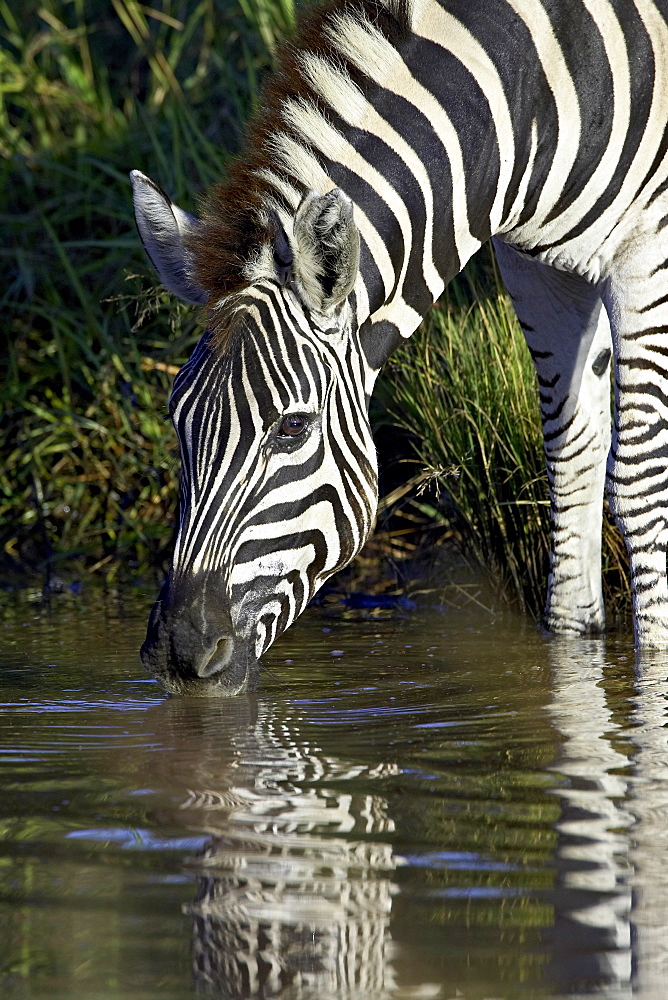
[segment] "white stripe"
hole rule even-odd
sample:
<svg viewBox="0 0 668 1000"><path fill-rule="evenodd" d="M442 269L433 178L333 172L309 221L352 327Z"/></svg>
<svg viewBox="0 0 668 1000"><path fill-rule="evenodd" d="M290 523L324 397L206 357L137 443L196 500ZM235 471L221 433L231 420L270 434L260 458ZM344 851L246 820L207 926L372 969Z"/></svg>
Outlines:
<svg viewBox="0 0 668 1000"><path fill-rule="evenodd" d="M294 186L273 171L267 168L256 170L256 175L266 182L272 185L283 197L294 210L296 210L301 200L302 195L298 188Z"/></svg>
<svg viewBox="0 0 668 1000"><path fill-rule="evenodd" d="M531 138L529 154L527 164L522 177L518 185L516 198L510 210L505 224L501 232L511 229L515 224L521 213L526 201L529 184L532 174L536 156L538 143L538 128L536 118L533 118L531 126Z"/></svg>
<svg viewBox="0 0 668 1000"><path fill-rule="evenodd" d="M313 562L316 554L313 544L308 544L297 548L282 549L274 553L265 553L251 561L237 564L233 571L233 586L252 584L258 576L281 577L294 570L304 573Z"/></svg>

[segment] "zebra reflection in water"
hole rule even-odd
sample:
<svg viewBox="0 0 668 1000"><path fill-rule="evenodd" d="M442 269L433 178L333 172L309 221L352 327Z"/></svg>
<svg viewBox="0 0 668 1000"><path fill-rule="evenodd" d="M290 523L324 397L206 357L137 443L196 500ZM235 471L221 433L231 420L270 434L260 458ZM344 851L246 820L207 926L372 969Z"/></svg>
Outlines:
<svg viewBox="0 0 668 1000"><path fill-rule="evenodd" d="M606 669L611 666L603 639L552 642L553 692L550 714L564 738L561 755L552 767L566 780L555 792L561 800L561 816L556 824L557 840L555 855L556 880L554 892L555 918L551 947L552 973L561 996L594 995L611 1000L655 1000L666 995L668 968L668 753L665 657L652 653L637 654L636 696L631 707L619 697L615 706L606 688ZM631 709L628 718L620 718L620 711Z"/></svg>
<svg viewBox="0 0 668 1000"><path fill-rule="evenodd" d="M666 698L668 669L665 656L648 651L638 654L637 706L633 716L633 741L636 746L630 808L636 820L633 832L633 871L632 883L634 898L633 920L634 934L634 998L649 1000L666 995L668 979L668 728L668 703Z"/></svg>
<svg viewBox="0 0 668 1000"><path fill-rule="evenodd" d="M425 931L434 899L424 894L424 925L407 932L413 908L397 890L397 868L403 863L391 845L409 838L404 806L399 810L396 790L415 791L414 778L376 756L366 767L322 749L308 736L318 729L294 707L246 698L201 703L178 699L161 706L160 719L168 725L163 746L176 745L176 754L159 754L162 768L175 767L165 786L182 790L167 824L205 835L206 847L190 864L198 879L194 900L185 907L193 927L193 967L198 988L234 998L280 996L286 1000L383 1000L405 996L451 996L462 986L458 972L484 964L484 953L474 936L457 946L459 923L442 927L443 956L426 946L417 965L410 955ZM644 657L635 698L630 698L630 665L620 671L604 640L551 641L542 650L553 665L549 713L561 737L561 750L551 766L546 795L560 799L554 846L542 853L543 863L554 866L554 883L544 899L554 909L540 936L550 964L545 976L559 998L592 995L611 1000L660 1000L668 967L668 882L665 865L668 811L664 668ZM400 879L419 894L422 890L407 868ZM625 676L629 691L620 693L614 670ZM475 881L457 884L462 891L475 893Z"/></svg>
<svg viewBox="0 0 668 1000"><path fill-rule="evenodd" d="M564 740L559 758L551 766L565 780L553 790L561 802L561 815L556 825L557 839L554 856L556 875L554 891L555 918L551 944L553 975L561 989L596 983L602 984L597 995L616 1000L631 999L631 890L628 879L629 828L634 821L627 804L628 779L624 774L629 758L615 746L614 737L622 741L620 726L614 722L602 682L606 663L603 639L551 643L553 679L550 713Z"/></svg>
<svg viewBox="0 0 668 1000"><path fill-rule="evenodd" d="M380 996L394 989L389 924L394 888L391 875L398 863L386 838L395 829L384 798L373 789L383 777L399 772L395 765L357 766L324 754L300 734L300 718L275 717L269 704L258 703L256 716L245 727L237 719L231 744L232 758L221 767L214 762L196 773L207 778L208 787L193 789L181 806L179 823L208 833L212 839L193 864L200 870L196 900L185 909L193 916L193 968L198 987L225 991L225 996L264 997L280 993L289 997Z"/></svg>

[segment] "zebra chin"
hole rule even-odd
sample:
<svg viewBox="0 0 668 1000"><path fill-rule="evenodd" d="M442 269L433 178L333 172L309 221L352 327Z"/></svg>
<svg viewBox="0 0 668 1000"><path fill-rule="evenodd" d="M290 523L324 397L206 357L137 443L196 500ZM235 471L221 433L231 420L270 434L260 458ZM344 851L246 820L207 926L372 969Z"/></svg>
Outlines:
<svg viewBox="0 0 668 1000"><path fill-rule="evenodd" d="M234 629L231 619L217 593L218 588L205 579L176 587L170 581L166 582L151 612L145 641L141 649L142 664L159 682L169 694L202 697L227 697L251 691L256 687L259 665L255 652L255 634L247 635Z"/></svg>

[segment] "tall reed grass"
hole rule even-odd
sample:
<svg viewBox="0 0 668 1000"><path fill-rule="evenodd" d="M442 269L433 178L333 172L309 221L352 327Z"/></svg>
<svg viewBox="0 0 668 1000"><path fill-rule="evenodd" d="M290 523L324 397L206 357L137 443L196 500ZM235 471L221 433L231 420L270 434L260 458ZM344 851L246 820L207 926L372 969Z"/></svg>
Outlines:
<svg viewBox="0 0 668 1000"><path fill-rule="evenodd" d="M536 381L532 362L511 303L498 273L489 247L446 291L409 343L392 358L384 376L386 404L394 424L411 434L415 463L429 475L431 498L422 510L437 509L453 527L461 549L488 569L499 592L537 617L542 613L549 563L549 504ZM608 600L622 607L628 599L625 547L616 528L606 513L604 528L604 579Z"/></svg>
<svg viewBox="0 0 668 1000"><path fill-rule="evenodd" d="M239 148L244 123L257 100L259 79L271 64L273 47L293 21L292 0L165 0L150 6L131 0L46 0L16 4L0 0L0 218L5 236L0 252L5 372L0 393L0 564L52 570L55 561L76 557L110 575L122 567L163 559L175 516L178 462L172 428L163 420L171 376L187 356L198 334L195 316L158 289L133 227L128 169L143 168L191 211L199 191L221 175L225 158Z"/></svg>

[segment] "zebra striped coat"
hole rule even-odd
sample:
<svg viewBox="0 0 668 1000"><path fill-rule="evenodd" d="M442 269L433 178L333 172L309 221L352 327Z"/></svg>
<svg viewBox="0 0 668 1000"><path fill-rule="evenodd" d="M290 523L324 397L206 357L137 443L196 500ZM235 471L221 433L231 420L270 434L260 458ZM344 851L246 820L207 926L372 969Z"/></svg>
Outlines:
<svg viewBox="0 0 668 1000"><path fill-rule="evenodd" d="M206 201L199 221L179 209L144 174L132 171L136 217L142 240L165 285L185 300L206 305L207 330L191 359L176 378L171 403L183 459L181 522L170 575L151 616L142 659L170 691L226 694L253 684L258 657L298 615L323 581L355 556L371 529L376 503L376 460L366 411L378 370L471 255L490 237L536 365L554 526L546 621L556 631L588 632L605 625L600 576L601 511L604 489L630 550L636 644L661 647L668 645L666 565L668 486L668 4L663 0L353 0L330 4L309 16L270 84L244 154ZM611 441L608 374L613 356L615 403Z"/></svg>

